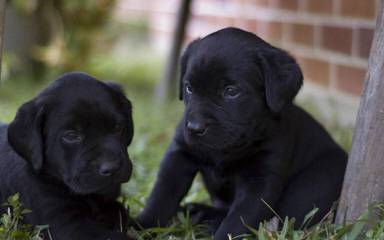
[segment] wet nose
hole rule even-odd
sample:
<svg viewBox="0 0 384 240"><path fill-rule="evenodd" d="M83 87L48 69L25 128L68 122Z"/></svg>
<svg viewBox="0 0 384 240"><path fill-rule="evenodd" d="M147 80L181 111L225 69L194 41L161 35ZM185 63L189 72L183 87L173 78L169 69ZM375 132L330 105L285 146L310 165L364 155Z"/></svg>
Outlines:
<svg viewBox="0 0 384 240"><path fill-rule="evenodd" d="M119 169L120 166L119 165L117 162L113 162L107 161L106 162L102 162L99 167L99 169L98 171L101 176L105 176L106 177L114 175Z"/></svg>
<svg viewBox="0 0 384 240"><path fill-rule="evenodd" d="M193 133L199 135L204 135L206 131L207 127L207 124L201 121L188 121L187 124L187 129Z"/></svg>

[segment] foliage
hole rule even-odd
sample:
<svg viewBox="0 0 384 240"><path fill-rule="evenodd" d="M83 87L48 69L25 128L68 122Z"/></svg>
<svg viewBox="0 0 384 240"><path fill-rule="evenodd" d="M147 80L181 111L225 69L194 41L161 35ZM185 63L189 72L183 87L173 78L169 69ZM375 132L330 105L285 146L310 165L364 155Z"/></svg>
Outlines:
<svg viewBox="0 0 384 240"><path fill-rule="evenodd" d="M22 221L26 214L31 212L23 207L19 200L19 194L14 195L9 197L7 201L3 206L6 210L1 216L0 221L0 240L42 240L41 231L48 227L44 226L39 226L35 227L27 224L23 224Z"/></svg>
<svg viewBox="0 0 384 240"><path fill-rule="evenodd" d="M59 68L65 71L82 68L88 61L91 57L93 51L99 48L99 44L105 37L103 26L109 22L110 16L115 5L115 0L84 0L80 1L76 0L13 0L12 4L16 10L26 18L37 19L39 23L39 28L34 29L46 40L41 40L39 44L30 50L30 55L35 59L43 63L45 67L54 67Z"/></svg>
<svg viewBox="0 0 384 240"><path fill-rule="evenodd" d="M138 240L142 240L151 239L156 240L175 239L196 240L211 239L207 227L203 225L192 224L188 214L177 213L179 214L176 217L174 222L168 227L163 228L157 227L145 230L137 231L133 229L131 230L134 236L136 236Z"/></svg>
<svg viewBox="0 0 384 240"><path fill-rule="evenodd" d="M300 228L296 231L294 228L295 219L282 219L277 216L277 218L280 222L280 229L272 229L268 222L261 223L257 229L250 227L244 222L245 226L249 227L250 233L239 236L228 236L228 240L242 239L247 240L321 240L325 239L336 240L353 240L357 239L376 240L384 239L384 204L377 204L367 209L356 222L337 225L332 223L332 214L327 215L319 224L309 227L308 226L318 209L314 209L306 215L305 219ZM188 214L179 213L169 227L162 228L158 227L139 231L130 228L130 235L134 236L139 240L151 239L156 240L172 240L176 239L195 240L207 240L212 239L206 226L193 224ZM1 216L0 223L0 240L42 240L41 231L48 226L41 226L35 227L28 225L22 224L23 217L31 211L24 209L19 200L19 195L16 194L8 198L8 201L3 205L7 207L7 211ZM373 214L378 217L376 221L369 220Z"/></svg>
<svg viewBox="0 0 384 240"><path fill-rule="evenodd" d="M347 223L339 225L332 223L332 214L327 215L320 223L308 228L310 221L318 211L314 209L306 215L305 219L300 228L296 230L294 228L295 219L281 219L277 217L280 222L280 229L271 229L270 223L266 222L260 223L258 228L252 228L248 226L250 233L239 236L228 236L228 240L242 239L247 240L354 240L358 239L375 240L380 240L384 239L384 211L383 204L377 204L367 209L358 220L352 223ZM154 228L141 231L132 230L139 240L144 239L148 239L158 240L165 239L169 240L174 239L183 239L204 240L212 238L204 225L196 225L192 224L188 216L178 214L172 225L166 228ZM380 217L374 221L370 220L372 213Z"/></svg>

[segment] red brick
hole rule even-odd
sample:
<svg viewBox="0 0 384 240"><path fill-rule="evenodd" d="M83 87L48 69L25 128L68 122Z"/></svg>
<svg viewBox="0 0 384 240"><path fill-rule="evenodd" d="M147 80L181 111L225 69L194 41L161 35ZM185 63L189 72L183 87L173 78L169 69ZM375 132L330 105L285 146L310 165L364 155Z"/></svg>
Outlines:
<svg viewBox="0 0 384 240"><path fill-rule="evenodd" d="M266 21L257 21L257 34L264 38L272 40L281 40L282 38L282 24L281 22L277 22L271 21L272 22Z"/></svg>
<svg viewBox="0 0 384 240"><path fill-rule="evenodd" d="M247 0L248 3L249 1L249 3L261 6L268 6L270 1L268 0Z"/></svg>
<svg viewBox="0 0 384 240"><path fill-rule="evenodd" d="M193 41L196 40L196 37L189 34L186 34L184 38L183 43L183 44L181 45L186 46Z"/></svg>
<svg viewBox="0 0 384 240"><path fill-rule="evenodd" d="M375 6L376 8L375 0L340 0L340 15L344 16L353 17L365 18L374 19L375 17L376 11Z"/></svg>
<svg viewBox="0 0 384 240"><path fill-rule="evenodd" d="M362 28L358 29L358 56L364 58L368 58L369 56L373 38L374 34L374 29L372 28Z"/></svg>
<svg viewBox="0 0 384 240"><path fill-rule="evenodd" d="M314 26L306 24L290 24L289 27L290 31L291 31L289 35L289 40L296 44L300 44L308 46L313 46L314 40Z"/></svg>
<svg viewBox="0 0 384 240"><path fill-rule="evenodd" d="M247 5L254 5L259 6L266 7L270 5L271 0L242 0L242 4Z"/></svg>
<svg viewBox="0 0 384 240"><path fill-rule="evenodd" d="M321 29L321 46L326 49L346 54L350 54L351 53L352 45L352 30L353 29L349 28L330 26L323 26Z"/></svg>
<svg viewBox="0 0 384 240"><path fill-rule="evenodd" d="M304 78L305 80L309 80L313 82L323 86L328 87L330 82L329 78L330 66L328 62L312 58L300 57L298 57L297 60L301 67L303 72Z"/></svg>
<svg viewBox="0 0 384 240"><path fill-rule="evenodd" d="M331 15L333 10L333 0L307 0L307 9L305 9L309 12L317 14L322 14Z"/></svg>
<svg viewBox="0 0 384 240"><path fill-rule="evenodd" d="M274 6L283 9L288 10L292 10L294 11L298 9L298 0L274 0Z"/></svg>
<svg viewBox="0 0 384 240"><path fill-rule="evenodd" d="M230 17L226 17L210 15L200 15L196 17L200 20L198 21L209 23L210 25L221 26L233 26L234 24L234 19Z"/></svg>
<svg viewBox="0 0 384 240"><path fill-rule="evenodd" d="M345 92L356 95L361 95L364 84L366 70L362 68L358 68L349 66L340 65L336 65L336 88L344 92Z"/></svg>
<svg viewBox="0 0 384 240"><path fill-rule="evenodd" d="M248 31L256 33L257 31L257 20L251 19L238 19L235 23L236 26L240 28L244 29Z"/></svg>

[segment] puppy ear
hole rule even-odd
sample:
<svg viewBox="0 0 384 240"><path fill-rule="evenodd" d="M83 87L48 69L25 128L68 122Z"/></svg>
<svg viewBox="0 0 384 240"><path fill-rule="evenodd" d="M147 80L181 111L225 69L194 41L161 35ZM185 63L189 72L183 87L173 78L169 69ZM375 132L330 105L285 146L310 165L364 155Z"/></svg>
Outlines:
<svg viewBox="0 0 384 240"><path fill-rule="evenodd" d="M134 124L132 119L132 115L130 112L129 118L127 132L127 144L130 145L133 139L134 133Z"/></svg>
<svg viewBox="0 0 384 240"><path fill-rule="evenodd" d="M282 50L277 48L274 48L260 54L260 60L262 71L264 78L266 101L268 106L272 112L277 113L281 111L286 104L292 102L301 87L303 82L303 78L301 70L299 66L294 59L289 54Z"/></svg>
<svg viewBox="0 0 384 240"><path fill-rule="evenodd" d="M189 44L183 53L181 57L180 64L180 69L179 88L179 100L183 100L183 93L184 87L183 82L183 78L186 72L188 64L188 61L192 52L193 52L197 45L200 40L200 38L196 39Z"/></svg>
<svg viewBox="0 0 384 240"><path fill-rule="evenodd" d="M128 145L132 142L134 131L134 129L132 117L132 104L128 98L126 97L125 96L125 92L122 86L121 85L110 81L106 81L105 84L106 84L111 88L121 94L122 94L124 106L122 111L124 112L128 120L128 122L127 127L128 125L127 134L127 141Z"/></svg>
<svg viewBox="0 0 384 240"><path fill-rule="evenodd" d="M114 90L124 95L125 95L125 92L123 88L120 84L115 83L111 81L106 81L105 84Z"/></svg>
<svg viewBox="0 0 384 240"><path fill-rule="evenodd" d="M42 167L44 159L44 151L42 131L43 131L43 107L38 107L35 101L33 100L26 103L20 107L18 111L14 120L10 124L8 128L8 140L13 149L21 156L30 163L35 171L39 172Z"/></svg>

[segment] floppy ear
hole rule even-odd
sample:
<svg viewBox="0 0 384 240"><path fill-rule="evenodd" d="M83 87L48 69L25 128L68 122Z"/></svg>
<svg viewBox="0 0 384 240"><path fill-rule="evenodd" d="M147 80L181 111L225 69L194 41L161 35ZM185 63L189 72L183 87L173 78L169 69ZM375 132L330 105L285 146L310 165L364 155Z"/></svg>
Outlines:
<svg viewBox="0 0 384 240"><path fill-rule="evenodd" d="M132 105L129 99L125 98L126 102L125 103L124 111L126 115L128 121L127 128L127 144L130 145L132 141L134 133L134 125L132 117Z"/></svg>
<svg viewBox="0 0 384 240"><path fill-rule="evenodd" d="M127 140L127 144L130 145L133 139L134 133L134 124L132 119L132 115L130 115L130 118L127 131L127 136L128 136Z"/></svg>
<svg viewBox="0 0 384 240"><path fill-rule="evenodd" d="M301 70L299 66L294 59L289 54L282 50L277 48L270 48L265 52L259 53L259 59L264 79L266 99L267 104L273 113L279 113L286 104L292 102L301 87L303 82L303 78Z"/></svg>
<svg viewBox="0 0 384 240"><path fill-rule="evenodd" d="M132 105L129 99L125 96L125 92L122 86L121 85L110 81L106 81L105 84L107 85L115 91L123 95L123 103L124 105L123 110L126 115L128 118L128 122L127 137L128 135L127 141L128 145L132 142L134 131L134 129L132 117Z"/></svg>
<svg viewBox="0 0 384 240"><path fill-rule="evenodd" d="M35 101L33 100L26 103L20 107L18 111L14 120L10 124L8 128L8 140L13 149L21 156L32 165L33 169L38 172L41 170L44 159L44 145L42 133L43 129L43 107L38 107Z"/></svg>
<svg viewBox="0 0 384 240"><path fill-rule="evenodd" d="M188 61L192 52L193 52L198 43L200 39L199 37L198 39L196 39L189 44L183 53L181 57L180 64L180 68L179 87L179 100L183 100L183 92L184 88L183 81L182 81L187 69Z"/></svg>

